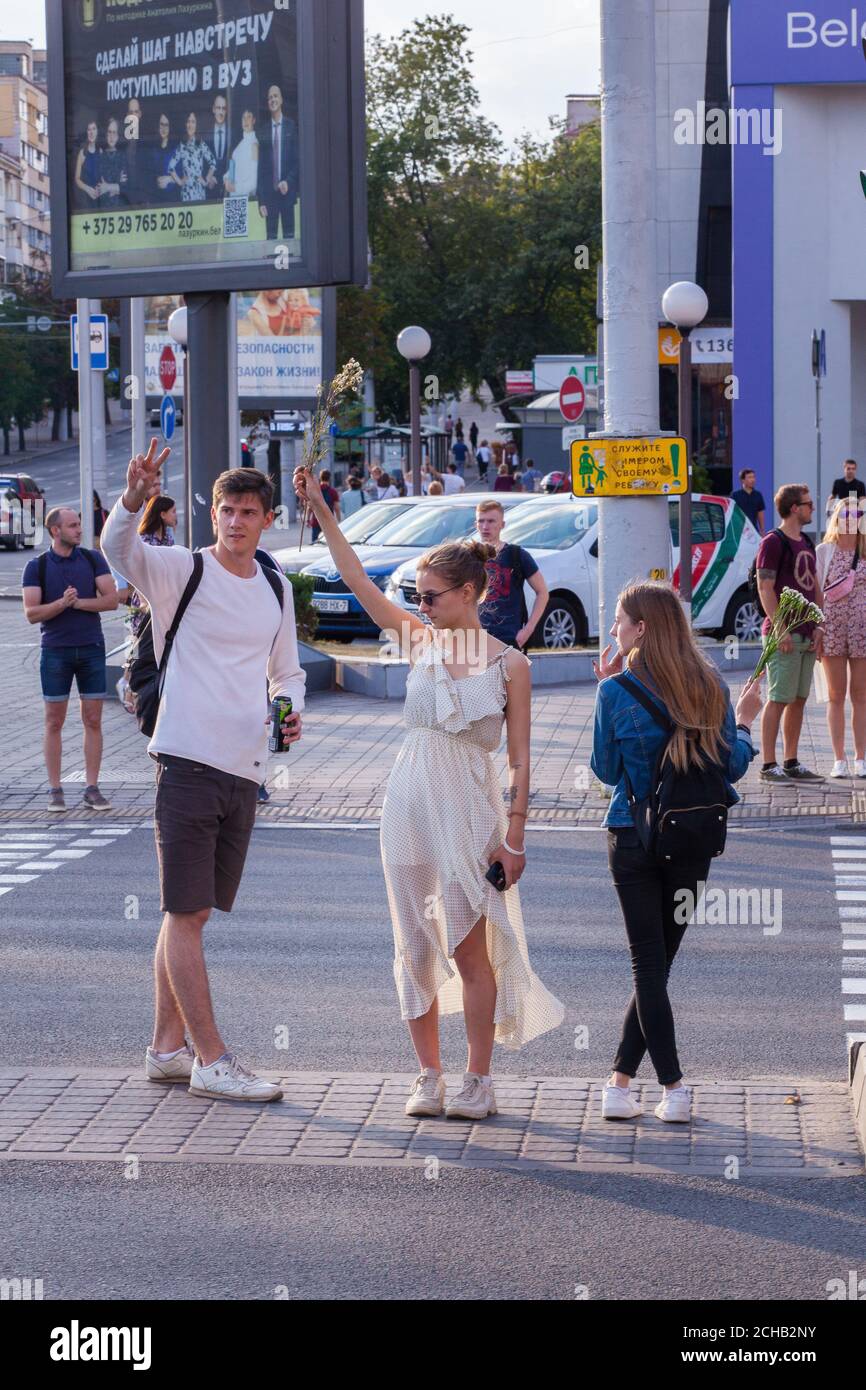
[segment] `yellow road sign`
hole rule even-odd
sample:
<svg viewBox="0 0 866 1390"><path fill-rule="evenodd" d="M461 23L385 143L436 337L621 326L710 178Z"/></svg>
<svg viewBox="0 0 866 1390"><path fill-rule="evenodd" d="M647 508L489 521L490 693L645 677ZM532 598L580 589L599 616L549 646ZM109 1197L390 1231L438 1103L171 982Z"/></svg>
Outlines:
<svg viewBox="0 0 866 1390"><path fill-rule="evenodd" d="M669 438L609 438L597 440L574 441L571 448L572 490L574 495L581 498L592 497L679 495L685 493L687 485L687 456L685 440Z"/></svg>

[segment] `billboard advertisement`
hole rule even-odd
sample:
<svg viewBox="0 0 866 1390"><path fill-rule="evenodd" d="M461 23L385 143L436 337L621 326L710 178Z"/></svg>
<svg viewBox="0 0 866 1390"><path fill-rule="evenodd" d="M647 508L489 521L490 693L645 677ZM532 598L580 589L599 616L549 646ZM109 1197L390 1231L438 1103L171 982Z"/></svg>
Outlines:
<svg viewBox="0 0 866 1390"><path fill-rule="evenodd" d="M237 293L238 371L239 407L244 410L263 409L314 409L318 387L332 376L334 368L335 295L333 289L295 289ZM165 295L145 298L145 393L151 406L158 403L163 394L159 368L164 348L169 347L174 350L177 377L172 390L176 398L183 395L184 355L168 334L168 319L181 302L180 296Z"/></svg>
<svg viewBox="0 0 866 1390"><path fill-rule="evenodd" d="M53 222L62 221L59 274L67 292L113 294L138 294L149 276L157 292L182 274L185 289L243 289L267 282L269 271L276 289L355 279L356 239L365 236L362 54L358 44L363 9L358 0L203 0L177 6L146 0L49 0L49 38ZM308 271L317 262L329 273L315 278ZM340 226L332 227L332 216L341 205Z"/></svg>

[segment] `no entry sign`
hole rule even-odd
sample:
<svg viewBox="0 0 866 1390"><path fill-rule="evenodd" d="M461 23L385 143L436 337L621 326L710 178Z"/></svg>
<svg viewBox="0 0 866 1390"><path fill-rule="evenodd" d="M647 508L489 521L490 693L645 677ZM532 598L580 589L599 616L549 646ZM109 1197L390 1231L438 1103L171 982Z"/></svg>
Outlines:
<svg viewBox="0 0 866 1390"><path fill-rule="evenodd" d="M569 375L564 381L560 390L560 410L563 417L568 423L575 423L580 420L584 413L586 405L586 397L584 385L577 375Z"/></svg>
<svg viewBox="0 0 866 1390"><path fill-rule="evenodd" d="M160 384L166 393L170 393L174 386L177 375L177 369L175 355L170 346L165 346L160 356L159 369Z"/></svg>

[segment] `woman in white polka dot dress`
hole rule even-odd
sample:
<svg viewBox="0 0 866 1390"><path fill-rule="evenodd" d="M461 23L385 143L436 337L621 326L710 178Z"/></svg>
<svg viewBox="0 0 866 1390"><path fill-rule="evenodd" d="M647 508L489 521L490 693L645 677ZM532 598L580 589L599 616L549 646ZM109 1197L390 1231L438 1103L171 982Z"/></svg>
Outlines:
<svg viewBox="0 0 866 1390"><path fill-rule="evenodd" d="M420 1066L405 1113L480 1119L497 1112L490 1069L494 1040L514 1050L563 1022L564 1008L531 971L517 885L526 863L524 836L529 790L531 683L528 658L486 634L477 615L494 549L479 542L447 543L429 552L418 562L416 584L429 623L390 602L370 579L324 501L318 482L308 471L299 468L293 481L297 492L315 514L337 568L372 619L391 635L410 660L405 713L408 730L390 777L383 807L380 841L395 942L394 974L403 1018L407 1021ZM439 1014L463 1011L468 1041L468 1062L462 1091L446 1107L439 1046ZM492 758L501 741L504 722L507 730L509 775L508 813ZM485 876L497 861L502 866L505 887L501 892Z"/></svg>

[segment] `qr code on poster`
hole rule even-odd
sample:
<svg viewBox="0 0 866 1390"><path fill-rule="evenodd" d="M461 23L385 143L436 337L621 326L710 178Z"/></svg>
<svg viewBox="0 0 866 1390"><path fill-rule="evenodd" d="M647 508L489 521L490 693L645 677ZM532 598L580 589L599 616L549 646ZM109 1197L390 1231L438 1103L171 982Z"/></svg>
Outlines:
<svg viewBox="0 0 866 1390"><path fill-rule="evenodd" d="M249 202L246 196L225 197L223 204L224 210L224 222L223 235L224 239L239 238L244 238L248 236L248 212Z"/></svg>

